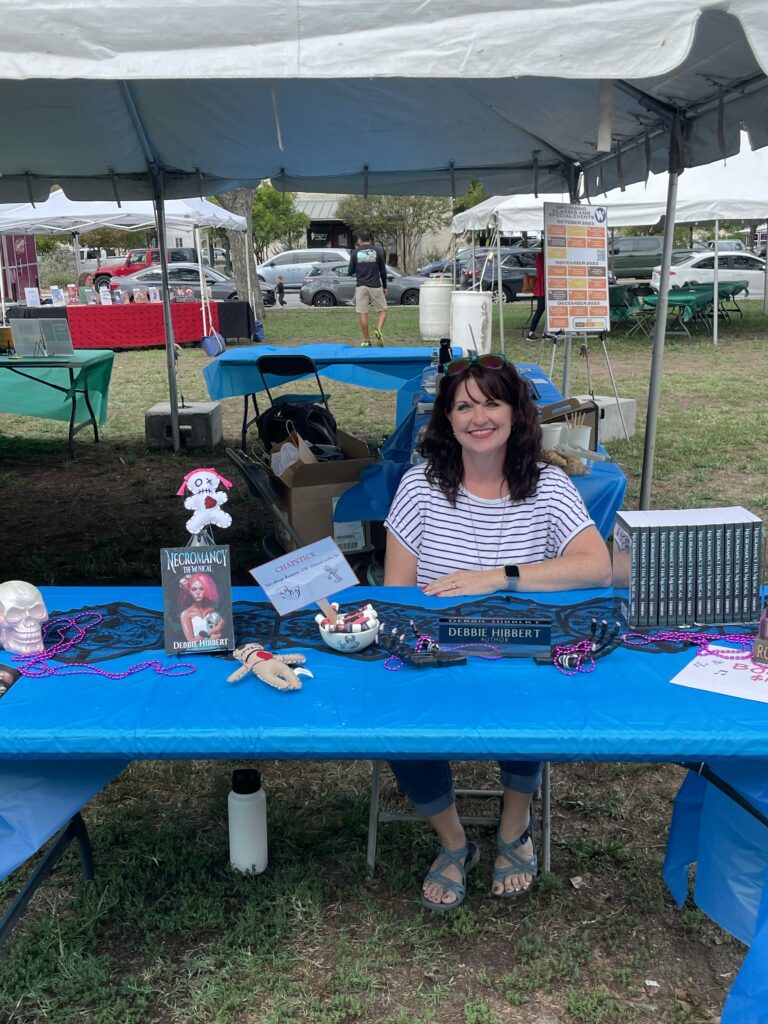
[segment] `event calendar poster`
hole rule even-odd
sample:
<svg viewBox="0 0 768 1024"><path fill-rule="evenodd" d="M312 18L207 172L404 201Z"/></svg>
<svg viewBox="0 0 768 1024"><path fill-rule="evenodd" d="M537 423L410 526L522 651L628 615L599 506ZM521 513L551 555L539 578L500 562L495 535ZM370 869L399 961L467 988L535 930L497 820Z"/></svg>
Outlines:
<svg viewBox="0 0 768 1024"><path fill-rule="evenodd" d="M544 203L547 326L549 331L585 332L610 330L609 310L607 250L607 212L605 207L588 205Z"/></svg>

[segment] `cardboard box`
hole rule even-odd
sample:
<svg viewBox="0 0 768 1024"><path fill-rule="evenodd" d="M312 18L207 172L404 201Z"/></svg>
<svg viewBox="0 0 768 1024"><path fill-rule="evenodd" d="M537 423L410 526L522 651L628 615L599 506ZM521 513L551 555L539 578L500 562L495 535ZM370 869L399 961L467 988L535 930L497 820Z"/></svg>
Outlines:
<svg viewBox="0 0 768 1024"><path fill-rule="evenodd" d="M370 456L366 442L339 430L338 441L347 458L342 460L309 464L295 463L280 478L270 473L270 480L280 509L305 545L331 535L343 551L348 552L363 550L370 547L370 529L368 523L333 523L334 501L357 482L363 470L378 460ZM285 550L294 550L297 546L285 527L285 522L278 513L273 516L276 537Z"/></svg>

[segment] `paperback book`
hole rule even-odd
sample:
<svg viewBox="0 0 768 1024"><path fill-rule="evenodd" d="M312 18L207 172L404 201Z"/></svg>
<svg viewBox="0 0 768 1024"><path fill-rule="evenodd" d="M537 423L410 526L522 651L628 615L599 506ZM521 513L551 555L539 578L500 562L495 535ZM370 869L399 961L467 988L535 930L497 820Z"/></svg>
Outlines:
<svg viewBox="0 0 768 1024"><path fill-rule="evenodd" d="M165 650L169 654L208 653L235 649L231 589L230 548L225 545L173 548L161 549L161 570L163 594Z"/></svg>

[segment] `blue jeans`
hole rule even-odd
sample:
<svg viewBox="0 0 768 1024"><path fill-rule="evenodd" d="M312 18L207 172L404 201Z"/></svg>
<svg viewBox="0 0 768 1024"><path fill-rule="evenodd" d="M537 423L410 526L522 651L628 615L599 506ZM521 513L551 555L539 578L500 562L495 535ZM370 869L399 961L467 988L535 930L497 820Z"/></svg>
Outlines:
<svg viewBox="0 0 768 1024"><path fill-rule="evenodd" d="M448 761L432 760L396 760L388 763L401 788L412 802L416 811L428 818L452 806L455 799L451 769ZM534 793L541 785L543 763L526 761L499 761L501 785L520 793Z"/></svg>

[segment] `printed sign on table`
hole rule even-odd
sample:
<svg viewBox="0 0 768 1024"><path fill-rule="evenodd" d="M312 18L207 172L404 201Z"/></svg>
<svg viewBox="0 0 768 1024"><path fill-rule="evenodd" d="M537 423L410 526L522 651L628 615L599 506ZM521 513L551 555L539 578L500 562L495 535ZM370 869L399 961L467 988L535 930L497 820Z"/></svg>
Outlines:
<svg viewBox="0 0 768 1024"><path fill-rule="evenodd" d="M547 329L580 333L610 329L609 310L607 247L607 212L605 207L575 204L544 203Z"/></svg>
<svg viewBox="0 0 768 1024"><path fill-rule="evenodd" d="M335 542L330 538L326 538L298 549L251 570L251 574L263 589L267 597L281 616L320 601L359 582L346 559Z"/></svg>

